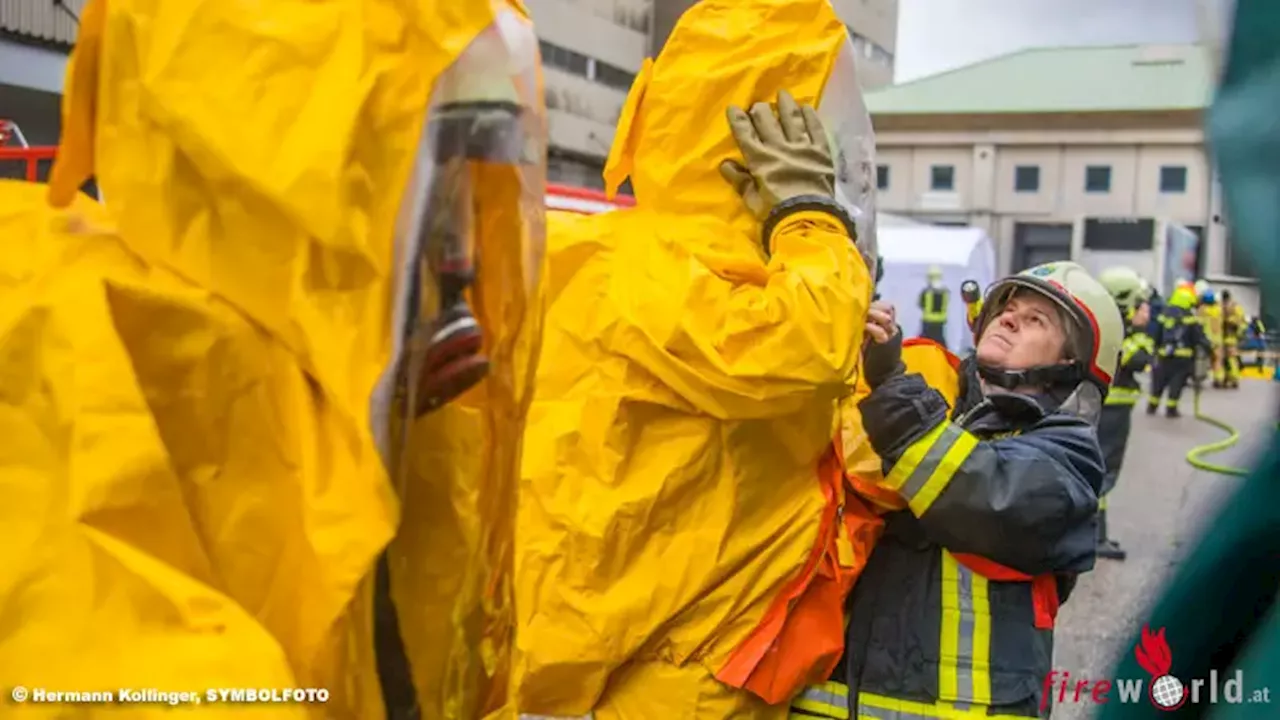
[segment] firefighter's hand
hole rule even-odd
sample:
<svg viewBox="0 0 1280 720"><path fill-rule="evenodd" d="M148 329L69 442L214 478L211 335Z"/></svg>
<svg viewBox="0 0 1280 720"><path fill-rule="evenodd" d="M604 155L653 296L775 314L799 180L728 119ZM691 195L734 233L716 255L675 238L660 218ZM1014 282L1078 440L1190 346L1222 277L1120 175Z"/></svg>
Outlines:
<svg viewBox="0 0 1280 720"><path fill-rule="evenodd" d="M869 310L866 331L867 340L863 353L863 369L864 377L869 387L874 390L890 378L904 370L901 360L902 333L896 322L896 314L892 305L884 302L874 302Z"/></svg>
<svg viewBox="0 0 1280 720"><path fill-rule="evenodd" d="M892 304L881 301L876 301L870 306L866 325L866 332L869 339L876 344L883 344L888 342L899 329L896 322L896 311Z"/></svg>

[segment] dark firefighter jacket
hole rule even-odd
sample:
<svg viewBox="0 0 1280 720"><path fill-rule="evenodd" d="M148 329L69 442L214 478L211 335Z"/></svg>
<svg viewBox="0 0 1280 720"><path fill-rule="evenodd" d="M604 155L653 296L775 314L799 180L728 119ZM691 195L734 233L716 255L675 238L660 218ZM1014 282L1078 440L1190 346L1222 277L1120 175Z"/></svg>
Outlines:
<svg viewBox="0 0 1280 720"><path fill-rule="evenodd" d="M1155 357L1155 343L1144 329L1130 327L1123 343L1117 371L1105 402L1109 406L1134 406L1141 397L1141 388L1136 374L1143 372L1150 364Z"/></svg>
<svg viewBox="0 0 1280 720"><path fill-rule="evenodd" d="M1197 346L1210 353L1213 349L1212 344L1205 333L1199 319L1193 311L1171 305L1166 305L1161 309L1152 339L1158 358L1194 358Z"/></svg>
<svg viewBox="0 0 1280 720"><path fill-rule="evenodd" d="M958 366L960 391L953 407L917 373L895 374L859 404L868 439L884 463L884 484L897 488L908 508L887 514L885 532L850 597L847 639L848 706L861 718L929 718L954 716L958 707L987 706L988 717L1038 717L1045 679L1052 666L1052 619L1080 573L1090 570L1095 562L1097 494L1105 474L1094 428L1081 418L1054 410L1054 401L1007 393L983 397L971 359Z"/></svg>

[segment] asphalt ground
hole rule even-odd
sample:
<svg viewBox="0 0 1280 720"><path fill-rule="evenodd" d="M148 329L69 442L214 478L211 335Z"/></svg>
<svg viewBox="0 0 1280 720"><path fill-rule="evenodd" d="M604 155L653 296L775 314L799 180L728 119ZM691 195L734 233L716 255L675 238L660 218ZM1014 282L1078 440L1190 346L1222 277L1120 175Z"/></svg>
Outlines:
<svg viewBox="0 0 1280 720"><path fill-rule="evenodd" d="M1095 570L1081 577L1069 600L1060 611L1055 639L1055 669L1068 671L1074 679L1110 679L1120 655L1133 652L1132 639L1182 557L1194 547L1200 534L1210 530L1217 505L1239 485L1242 479L1196 470L1184 458L1193 447L1225 438L1225 432L1196 420L1192 414L1192 398L1189 390L1183 397L1180 419L1146 415L1141 405L1135 409L1132 432L1121 477L1109 499L1108 518L1111 534L1129 553L1125 561L1099 560ZM1252 456L1273 431L1280 402L1280 382L1245 379L1238 390L1205 389L1200 400L1202 411L1233 426L1242 434L1237 446L1202 459L1221 465L1248 467ZM1088 703L1058 703L1051 716L1056 720L1075 720L1094 717L1097 706Z"/></svg>

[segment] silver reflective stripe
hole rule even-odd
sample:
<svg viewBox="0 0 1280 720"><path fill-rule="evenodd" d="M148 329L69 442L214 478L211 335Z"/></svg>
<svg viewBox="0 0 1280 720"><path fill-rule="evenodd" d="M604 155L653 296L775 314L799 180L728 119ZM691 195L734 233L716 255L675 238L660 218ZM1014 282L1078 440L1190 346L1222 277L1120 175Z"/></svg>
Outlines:
<svg viewBox="0 0 1280 720"><path fill-rule="evenodd" d="M823 685L807 687L803 692L792 701L792 708L812 713L820 713L822 717L833 718L837 720L844 720L849 718L849 704L847 688L840 692L836 691L835 683L828 683Z"/></svg>
<svg viewBox="0 0 1280 720"><path fill-rule="evenodd" d="M957 590L959 605L957 659L957 694L959 698L970 699L974 698L974 677L973 673L975 624L975 611L973 599L974 581L972 570L956 561L957 573ZM957 708L968 709L968 702L956 702Z"/></svg>
<svg viewBox="0 0 1280 720"><path fill-rule="evenodd" d="M940 716L936 714L926 715L898 710L891 710L874 707L863 704L859 704L857 711L857 718L872 718L876 720L937 720Z"/></svg>
<svg viewBox="0 0 1280 720"><path fill-rule="evenodd" d="M941 463L946 454L965 432L957 424L951 423L943 431L934 442L903 484L900 491L901 495L909 501L917 495Z"/></svg>

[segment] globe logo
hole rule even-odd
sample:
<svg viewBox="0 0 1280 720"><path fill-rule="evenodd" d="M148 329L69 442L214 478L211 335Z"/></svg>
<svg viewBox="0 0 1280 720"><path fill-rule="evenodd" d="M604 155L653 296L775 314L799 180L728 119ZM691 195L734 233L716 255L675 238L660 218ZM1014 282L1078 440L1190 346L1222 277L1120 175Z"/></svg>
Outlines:
<svg viewBox="0 0 1280 720"><path fill-rule="evenodd" d="M1185 688L1179 679L1171 675L1164 675L1153 680L1151 684L1149 693L1152 703L1157 707L1163 710L1173 710L1179 708L1185 700L1186 694Z"/></svg>
<svg viewBox="0 0 1280 720"><path fill-rule="evenodd" d="M1139 644L1135 649L1135 656L1138 662L1152 677L1149 689L1149 699L1155 707L1163 711L1172 711L1181 707L1187 699L1187 691L1182 682L1170 673L1172 665L1172 654L1164 635L1164 627L1152 634L1148 626L1143 626Z"/></svg>

